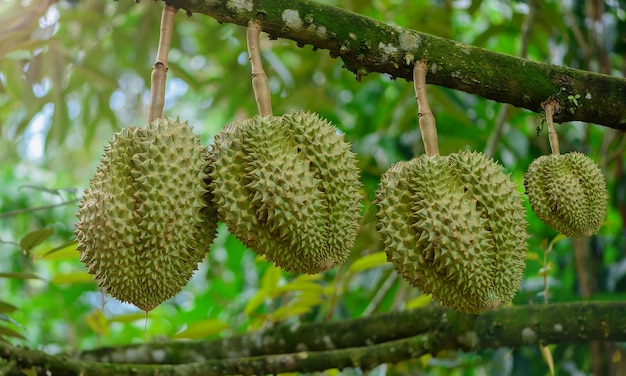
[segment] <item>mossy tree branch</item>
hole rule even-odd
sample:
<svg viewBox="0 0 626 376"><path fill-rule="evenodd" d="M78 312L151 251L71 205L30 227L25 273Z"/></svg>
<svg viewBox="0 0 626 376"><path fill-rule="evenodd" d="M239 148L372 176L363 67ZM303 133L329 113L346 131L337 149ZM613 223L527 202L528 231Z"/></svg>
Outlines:
<svg viewBox="0 0 626 376"><path fill-rule="evenodd" d="M463 91L503 103L507 103L539 113L543 111L540 103L552 98L557 99L561 110L553 115L556 123L578 120L626 131L626 79L532 61L495 52L393 25L335 7L308 0L289 1L285 0L250 0L242 1L220 0L165 0L169 5L186 10L188 14L199 13L205 14L221 22L246 26L250 20L258 20L263 30L273 38L284 38L294 40L299 46L310 45L317 49L328 49L332 57L341 57L346 67L360 77L371 72L387 73L393 77L411 80L414 61L425 60L429 63L428 83ZM572 101L567 97L580 95L579 99Z"/></svg>
<svg viewBox="0 0 626 376"><path fill-rule="evenodd" d="M54 374L76 375L80 374L99 375L171 375L180 374L193 375L260 374L287 372L310 372L333 368L358 367L368 369L383 363L393 363L446 349L478 350L503 346L514 347L530 345L587 342L592 340L611 341L626 341L626 322L623 318L626 302L578 302L510 307L475 316L436 307L431 307L343 321L279 326L238 336L210 341L156 343L99 349L83 352L75 356L60 355L52 356L39 351L19 348L0 342L0 371L18 375L21 369L49 370Z"/></svg>

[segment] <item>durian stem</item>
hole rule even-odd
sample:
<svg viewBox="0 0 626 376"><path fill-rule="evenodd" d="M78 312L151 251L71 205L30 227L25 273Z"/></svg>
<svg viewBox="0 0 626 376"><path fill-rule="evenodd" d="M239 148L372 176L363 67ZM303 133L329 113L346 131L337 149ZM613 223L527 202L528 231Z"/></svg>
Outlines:
<svg viewBox="0 0 626 376"><path fill-rule="evenodd" d="M435 119L430 109L426 92L426 78L427 64L423 61L417 61L414 66L413 74L414 87L418 108L419 125L426 154L430 156L439 154L437 133Z"/></svg>
<svg viewBox="0 0 626 376"><path fill-rule="evenodd" d="M544 107L546 116L546 120L548 124L548 133L551 150L553 155L560 155L558 135L555 129L553 122L553 116L555 112L559 109L559 105L556 100L552 99L545 102Z"/></svg>
<svg viewBox="0 0 626 376"><path fill-rule="evenodd" d="M252 84L256 102L258 107L259 115L263 117L272 115L271 98L268 80L266 75L263 69L260 51L259 37L261 30L260 24L256 21L252 21L248 24L247 31L247 43L249 59L251 63L251 68Z"/></svg>
<svg viewBox="0 0 626 376"><path fill-rule="evenodd" d="M167 62L173 28L174 20L178 9L166 5L163 9L161 21L159 44L155 63L152 69L151 82L151 88L149 109L148 116L148 123L152 123L155 120L162 117L164 105L166 78L168 69Z"/></svg>

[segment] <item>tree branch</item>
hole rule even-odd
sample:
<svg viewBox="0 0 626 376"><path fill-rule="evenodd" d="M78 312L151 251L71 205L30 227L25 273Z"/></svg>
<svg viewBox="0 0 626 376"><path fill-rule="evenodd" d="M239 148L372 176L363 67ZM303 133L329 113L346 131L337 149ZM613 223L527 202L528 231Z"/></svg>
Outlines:
<svg viewBox="0 0 626 376"><path fill-rule="evenodd" d="M263 30L273 38L284 38L296 41L299 46L310 44L316 49L328 49L332 57L341 57L346 67L360 77L371 72L387 73L396 78L412 79L412 69L416 60L425 60L429 62L428 83L447 87L530 110L538 113L542 112L541 103L550 98L556 98L562 110L553 117L557 123L576 120L593 123L621 130L626 130L626 108L623 104L626 97L626 79L532 61L495 52L393 25L335 7L307 0L289 1L263 0L231 1L219 0L165 0L169 5L186 10L188 14L203 13L221 22L246 26L250 20L258 20ZM579 99L572 101L567 97L580 95Z"/></svg>
<svg viewBox="0 0 626 376"><path fill-rule="evenodd" d="M311 372L334 368L357 367L368 369L382 363L393 363L446 349L478 350L503 346L514 347L529 345L586 342L593 340L610 341L626 341L626 322L623 318L626 302L577 302L510 307L475 316L461 313L438 307L431 307L342 321L317 323L287 324L238 336L209 341L157 343L106 348L83 352L73 357L48 355L40 351L19 348L0 342L0 367L9 364L16 375L19 369L37 367L38 371L47 370L64 374L114 375L185 374L191 375L262 374L286 372Z"/></svg>

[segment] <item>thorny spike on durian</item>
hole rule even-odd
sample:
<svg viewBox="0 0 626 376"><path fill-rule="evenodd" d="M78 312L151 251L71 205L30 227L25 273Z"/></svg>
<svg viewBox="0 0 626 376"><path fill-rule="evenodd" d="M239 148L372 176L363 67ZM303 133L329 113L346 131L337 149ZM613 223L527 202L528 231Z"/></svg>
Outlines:
<svg viewBox="0 0 626 376"><path fill-rule="evenodd" d="M81 258L102 289L119 300L131 303L143 310L150 311L162 302L178 293L187 282L208 251L215 234L217 223L217 213L211 205L211 195L208 191L205 172L207 164L206 150L188 125L172 119L158 119L145 128L129 127L115 134L107 146L79 206L75 231Z"/></svg>
<svg viewBox="0 0 626 376"><path fill-rule="evenodd" d="M299 112L281 116L256 117L239 123L229 124L216 136L209 152L211 187L220 218L243 243L285 270L313 274L329 269L345 261L356 238L360 213L359 173L354 155L333 126L312 113Z"/></svg>
<svg viewBox="0 0 626 376"><path fill-rule="evenodd" d="M415 88L420 114L420 123L426 154L407 162L400 162L392 166L382 177L376 196L378 222L377 227L385 247L388 259L402 276L425 293L430 294L443 305L463 312L478 313L498 308L510 302L520 284L525 264L526 240L526 222L521 197L516 187L498 164L481 153L464 151L446 156L439 156L435 124L427 102L425 87L426 63L417 62L414 69Z"/></svg>

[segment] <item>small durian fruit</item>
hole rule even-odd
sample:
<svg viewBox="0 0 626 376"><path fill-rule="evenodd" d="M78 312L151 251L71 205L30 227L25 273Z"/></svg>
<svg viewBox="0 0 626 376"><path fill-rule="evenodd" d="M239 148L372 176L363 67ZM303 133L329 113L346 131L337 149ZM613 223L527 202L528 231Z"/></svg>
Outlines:
<svg viewBox="0 0 626 376"><path fill-rule="evenodd" d="M574 152L563 154L556 154L541 156L532 162L524 178L524 183L531 206L539 218L556 230L568 237L581 238L589 236L598 232L605 217L607 208L607 190L604 176L596 163L583 153Z"/></svg>
<svg viewBox="0 0 626 376"><path fill-rule="evenodd" d="M521 194L496 162L481 153L463 151L446 156L423 155L410 161L396 163L383 175L376 196L378 221L377 225L389 260L403 277L426 294L430 294L444 306L460 311L476 314L501 307L511 302L521 282L524 268L527 236L525 214Z"/></svg>
<svg viewBox="0 0 626 376"><path fill-rule="evenodd" d="M211 203L206 180L207 152L186 122L170 119L158 119L143 128L128 127L115 134L108 144L79 206L75 232L82 261L102 289L119 300L130 303L148 312L180 291L186 284L208 251L216 232L217 214Z"/></svg>
<svg viewBox="0 0 626 376"><path fill-rule="evenodd" d="M334 126L313 113L298 112L281 116L256 117L227 125L215 138L209 150L211 189L220 219L227 224L231 232L248 247L287 271L312 274L324 271L345 261L355 241L361 209L360 181L355 156Z"/></svg>

